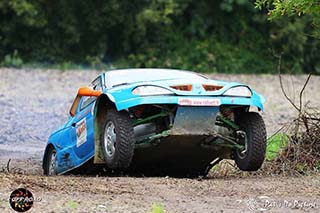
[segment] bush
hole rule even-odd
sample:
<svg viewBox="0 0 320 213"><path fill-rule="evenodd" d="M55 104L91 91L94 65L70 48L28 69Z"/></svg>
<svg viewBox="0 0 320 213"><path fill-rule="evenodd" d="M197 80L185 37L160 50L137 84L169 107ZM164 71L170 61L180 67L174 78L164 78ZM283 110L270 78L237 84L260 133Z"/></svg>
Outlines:
<svg viewBox="0 0 320 213"><path fill-rule="evenodd" d="M198 2L189 0L143 0L139 2L110 0L106 1L95 1L73 0L55 1L49 4L45 4L38 0L26 1L9 0L0 2L0 58L5 59L2 66L21 66L21 59L25 63L64 64L63 68L71 64L84 64L96 68L103 69L105 63L114 63L126 67L167 67L187 69L203 72L223 72L238 73L267 72L272 73L276 71L273 65L276 59L272 56L283 52L286 63L283 71L298 73L303 71L308 72L318 72L320 65L320 41L308 35L312 30L310 17L280 19L270 24L267 20L265 14L255 9L253 3L248 0L220 0L212 2L207 0ZM19 51L19 56L14 56L13 50Z"/></svg>
<svg viewBox="0 0 320 213"><path fill-rule="evenodd" d="M280 154L274 158L269 166L269 170L280 173L286 173L293 174L297 172L300 174L307 174L310 172L320 172L320 145L319 141L320 135L320 112L317 108L302 104L303 93L310 79L311 75L310 73L299 94L299 105L289 98L284 89L281 74L280 77L280 85L285 97L297 111L298 115L286 129L285 129L287 136L281 138L282 144L287 144ZM276 144L278 143L279 135L272 140ZM279 63L279 73L281 70L281 57ZM269 153L269 157L272 157ZM271 151L272 147L269 148Z"/></svg>
<svg viewBox="0 0 320 213"><path fill-rule="evenodd" d="M9 54L5 56L3 62L0 64L5 67L9 67L20 68L23 64L23 60L19 57L18 52L16 49L13 53L14 54Z"/></svg>
<svg viewBox="0 0 320 213"><path fill-rule="evenodd" d="M137 54L132 54L128 57L129 67L156 67L175 68L191 70L204 73L220 72L231 73L272 73L276 72L276 67L273 63L273 57L268 56L268 50L261 51L261 49L249 50L245 46L239 45L233 45L226 42L219 41L218 39L213 36L205 40L190 40L181 35L179 36L176 35L168 38L168 40L173 40L169 42L168 46L157 47L157 46L144 50ZM175 44L171 46L170 42Z"/></svg>

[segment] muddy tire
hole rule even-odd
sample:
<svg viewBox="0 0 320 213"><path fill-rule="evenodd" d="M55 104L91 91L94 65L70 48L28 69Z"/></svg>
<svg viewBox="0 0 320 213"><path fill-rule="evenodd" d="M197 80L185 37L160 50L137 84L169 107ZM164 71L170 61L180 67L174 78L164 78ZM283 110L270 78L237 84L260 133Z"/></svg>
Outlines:
<svg viewBox="0 0 320 213"><path fill-rule="evenodd" d="M100 140L102 144L102 151L104 155L107 166L109 168L117 170L123 170L129 167L133 156L134 150L135 145L134 134L132 123L128 113L125 111L117 111L114 109L110 109L107 113L106 119L103 125L102 133L100 136Z"/></svg>
<svg viewBox="0 0 320 213"><path fill-rule="evenodd" d="M44 174L48 176L52 176L57 175L57 169L56 154L57 154L56 150L52 147L50 147L47 153L46 159L44 165Z"/></svg>
<svg viewBox="0 0 320 213"><path fill-rule="evenodd" d="M247 112L240 115L237 123L240 127L240 131L238 131L238 134L241 134L243 139L239 144L245 145L245 150L238 150L234 151L235 161L240 170L245 171L256 171L261 168L263 162L265 158L266 146L266 130L264 122L260 114L253 112Z"/></svg>

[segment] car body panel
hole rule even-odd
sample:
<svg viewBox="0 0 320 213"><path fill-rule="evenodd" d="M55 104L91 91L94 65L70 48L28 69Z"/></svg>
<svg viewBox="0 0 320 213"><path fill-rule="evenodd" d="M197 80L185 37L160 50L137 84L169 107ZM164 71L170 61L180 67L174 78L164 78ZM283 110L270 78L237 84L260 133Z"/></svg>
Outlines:
<svg viewBox="0 0 320 213"><path fill-rule="evenodd" d="M246 105L258 107L261 110L263 110L263 104L265 100L261 95L257 94L254 90L249 87L252 92L252 98L234 97L224 97L222 96L224 92L233 87L240 86L248 86L246 85L233 82L229 83L224 82L220 81L211 80L197 81L196 83L192 83L194 89L191 91L182 91L171 89L170 86L175 85L179 85L190 84L190 80L188 81L184 80L165 80L167 81L145 82L133 84L129 86L121 86L109 90L105 90L104 93L109 95L109 97L112 96L113 101L119 111L125 109L138 105L145 104L158 104L162 103L167 104L178 104L178 101L181 96L197 97L199 98L205 96L208 98L219 98L221 101L221 105ZM142 85L157 86L169 89L177 95L170 96L168 95L160 96L155 96L143 97L132 94L132 90L137 87ZM207 92L202 88L202 84L220 85L224 87L219 90L212 92Z"/></svg>

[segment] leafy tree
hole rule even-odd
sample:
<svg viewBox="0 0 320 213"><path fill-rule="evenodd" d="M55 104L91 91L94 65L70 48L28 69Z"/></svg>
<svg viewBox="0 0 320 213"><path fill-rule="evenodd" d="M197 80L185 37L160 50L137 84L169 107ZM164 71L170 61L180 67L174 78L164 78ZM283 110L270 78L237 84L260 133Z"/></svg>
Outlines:
<svg viewBox="0 0 320 213"><path fill-rule="evenodd" d="M316 29L318 32L320 29L320 1L318 0L256 0L255 4L257 8L262 9L263 6L266 6L268 10L268 15L270 20L273 20L278 19L283 16L287 16L290 17L296 15L301 16L306 15L311 17L313 24L313 25Z"/></svg>
<svg viewBox="0 0 320 213"><path fill-rule="evenodd" d="M117 67L164 67L188 69L205 72L275 72L273 51L285 53L287 64L283 64L286 71L292 70L296 72L315 70L320 70L319 62L320 52L319 41L306 36L312 32L311 22L316 27L316 20L309 17L315 17L320 13L308 11L306 5L300 14L303 18L296 18L287 12L288 18L274 19L272 23L267 21L265 12L257 9L251 0L203 0L199 1L191 0L135 0L131 1L105 0L0 0L0 64L7 66L16 62L38 62L48 64L65 64L78 63L88 65L113 64ZM270 12L277 8L271 2L311 2L309 1L297 1L257 0L257 6L269 6ZM277 12L272 12L272 17L276 17Z"/></svg>
<svg viewBox="0 0 320 213"><path fill-rule="evenodd" d="M293 42L297 45L288 45L294 48L287 50L294 58L295 64L300 64L303 71L308 72L320 73L320 58L319 54L317 50L314 49L320 49L320 1L318 0L256 0L255 3L256 7L260 9L266 6L268 13L268 19L274 21L278 22L282 20L286 17L288 17L290 21L288 26L283 29L288 29L288 35L283 36L289 38L295 35L296 39L294 40L288 40L288 42ZM296 29L300 28L299 32L293 29L297 28Z"/></svg>

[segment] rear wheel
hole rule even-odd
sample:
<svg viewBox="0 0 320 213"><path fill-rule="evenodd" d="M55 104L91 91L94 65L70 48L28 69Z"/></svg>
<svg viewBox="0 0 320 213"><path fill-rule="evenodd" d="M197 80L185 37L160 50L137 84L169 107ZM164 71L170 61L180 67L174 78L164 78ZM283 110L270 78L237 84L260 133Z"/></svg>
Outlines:
<svg viewBox="0 0 320 213"><path fill-rule="evenodd" d="M44 174L49 176L53 176L57 174L57 154L56 150L52 147L50 148L49 148L47 156L46 161L44 168Z"/></svg>
<svg viewBox="0 0 320 213"><path fill-rule="evenodd" d="M260 114L253 112L246 112L241 114L237 122L240 128L241 129L236 132L239 144L244 145L245 148L241 150L235 150L234 153L235 161L238 167L243 171L256 171L261 167L265 157L266 147L266 130L264 122Z"/></svg>
<svg viewBox="0 0 320 213"><path fill-rule="evenodd" d="M112 169L121 169L119 170L125 169L129 167L133 156L135 143L133 127L129 115L126 111L117 111L114 109L110 109L107 113L106 119L103 126L103 130L99 140L102 142L102 149L105 159L107 166Z"/></svg>

